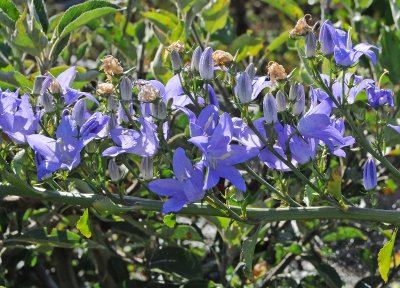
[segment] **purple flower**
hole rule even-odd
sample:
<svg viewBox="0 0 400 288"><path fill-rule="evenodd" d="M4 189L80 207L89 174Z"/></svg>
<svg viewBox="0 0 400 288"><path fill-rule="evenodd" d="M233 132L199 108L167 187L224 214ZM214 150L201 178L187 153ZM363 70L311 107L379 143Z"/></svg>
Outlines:
<svg viewBox="0 0 400 288"><path fill-rule="evenodd" d="M245 104L251 102L252 90L253 90L252 85L252 81L248 73L246 72L241 72L237 78L237 82L235 88L235 93L239 99L241 103Z"/></svg>
<svg viewBox="0 0 400 288"><path fill-rule="evenodd" d="M199 71L201 78L206 79L204 80L209 80L214 78L214 64L212 54L213 54L213 50L211 47L207 47L201 55L199 65Z"/></svg>
<svg viewBox="0 0 400 288"><path fill-rule="evenodd" d="M213 105L209 105L202 110L197 118L195 114L190 110L184 107L179 107L179 111L180 110L185 113L189 120L189 124L190 132L191 137L200 136L209 136L213 133L218 121L219 115L219 109Z"/></svg>
<svg viewBox="0 0 400 288"><path fill-rule="evenodd" d="M227 179L241 191L246 191L246 185L240 173L233 165L242 163L258 155L258 149L254 148L251 148L230 143L232 139L233 129L233 124L232 120L228 114L224 113L220 118L219 122L212 135L210 136L198 136L190 138L189 141L198 147L202 151L204 164L208 169L205 182L204 189L210 189L216 185L221 177Z"/></svg>
<svg viewBox="0 0 400 288"><path fill-rule="evenodd" d="M364 168L363 179L363 183L364 187L366 190L370 190L374 189L377 185L377 175L375 163L374 163L373 159L368 159L365 164Z"/></svg>
<svg viewBox="0 0 400 288"><path fill-rule="evenodd" d="M393 107L394 105L393 91L386 89L381 89L373 84L374 83L370 82L366 85L366 89L368 100L370 104L374 109L378 109L378 108L386 103L389 105L387 106Z"/></svg>
<svg viewBox="0 0 400 288"><path fill-rule="evenodd" d="M266 124L269 124L274 123L278 121L277 108L277 104L275 99L272 93L267 93L264 98L263 103L263 109L264 117Z"/></svg>
<svg viewBox="0 0 400 288"><path fill-rule="evenodd" d="M185 107L186 106L193 103L189 96L185 94L185 92L181 84L178 73L176 74L168 81L165 87L166 94L163 100L166 104L167 103L172 99L172 105L175 106ZM204 99L200 97L198 99L199 104L202 106L204 105Z"/></svg>
<svg viewBox="0 0 400 288"><path fill-rule="evenodd" d="M157 138L155 125L141 117L138 121L141 123L141 127L140 132L135 130L119 127L113 129L110 133L112 140L119 146L114 146L110 147L103 151L102 156L109 156L114 157L122 153L132 153L144 157L148 157L152 156L156 154L159 146L159 142Z"/></svg>
<svg viewBox="0 0 400 288"><path fill-rule="evenodd" d="M165 213L176 212L182 209L185 204L191 203L203 199L205 192L203 189L203 180L204 176L202 163L198 162L193 166L191 162L187 157L183 149L179 147L176 150L173 159L173 169L176 179L159 179L150 182L148 186L149 189L160 196L171 197L169 200L164 203L162 211Z"/></svg>
<svg viewBox="0 0 400 288"><path fill-rule="evenodd" d="M348 33L342 30L334 28L329 20L328 20L323 23L320 31L320 35L319 39L321 44L321 50L323 54L328 55L334 53L334 57L337 65L347 67L351 66L356 63L361 56L365 55L370 58L375 66L376 62L376 57L375 53L370 49L375 49L379 50L379 48L370 44L366 43L360 43L353 47L350 36Z"/></svg>
<svg viewBox="0 0 400 288"><path fill-rule="evenodd" d="M83 96L94 102L99 105L98 100L94 98L91 94L84 92L71 88L72 83L74 80L76 73L76 68L77 67L73 66L61 73L55 79L52 75L46 76L41 76L45 78L40 93L41 95L48 91L52 94L61 94L64 100L64 105L68 106L76 102L79 98Z"/></svg>
<svg viewBox="0 0 400 288"><path fill-rule="evenodd" d="M36 153L38 180L48 177L53 172L60 169L65 169L70 171L80 163L80 153L84 147L84 146L97 137L101 137L103 132L104 131L109 117L97 112L90 117L83 125L79 132L75 121L70 114L68 116L68 110L64 110L62 118L56 132L56 139L37 134L27 136L27 141L28 143Z"/></svg>
<svg viewBox="0 0 400 288"><path fill-rule="evenodd" d="M32 107L29 101L29 96L25 94L20 100L18 97L18 90L14 93L9 91L3 92L2 93L0 89L0 128L15 142L19 144L26 143L26 136L30 135L35 133L37 128L40 115L35 115L33 111Z"/></svg>

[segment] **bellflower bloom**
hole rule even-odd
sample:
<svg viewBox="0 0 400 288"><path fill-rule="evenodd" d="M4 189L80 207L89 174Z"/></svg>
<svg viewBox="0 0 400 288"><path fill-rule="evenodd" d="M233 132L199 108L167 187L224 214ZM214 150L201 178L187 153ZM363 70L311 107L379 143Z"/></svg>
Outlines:
<svg viewBox="0 0 400 288"><path fill-rule="evenodd" d="M280 90L279 90L276 95L276 99L277 107L278 112L282 112L286 110L286 95Z"/></svg>
<svg viewBox="0 0 400 288"><path fill-rule="evenodd" d="M170 58L172 66L173 71L179 71L181 69L182 65L182 63L181 58L179 54L176 50L172 50L174 51L171 51Z"/></svg>
<svg viewBox="0 0 400 288"><path fill-rule="evenodd" d="M144 180L149 180L153 178L154 170L152 157L142 157L140 167L140 171Z"/></svg>
<svg viewBox="0 0 400 288"><path fill-rule="evenodd" d="M298 94L296 101L294 104L293 110L293 114L297 116L297 115L301 115L304 111L305 107L305 96L304 87L301 85L299 85Z"/></svg>
<svg viewBox="0 0 400 288"><path fill-rule="evenodd" d="M307 58L310 58L315 57L316 49L316 37L314 33L312 32L310 32L306 34L305 39L305 53Z"/></svg>
<svg viewBox="0 0 400 288"><path fill-rule="evenodd" d="M71 171L74 168L80 163L80 153L85 146L91 141L97 137L102 137L105 133L106 124L108 120L108 116L104 116L99 111L92 115L82 127L79 134L76 123L68 113L68 109L63 112L62 119L56 131L56 139L37 134L27 136L27 141L28 143L36 153L38 180L40 180L51 175L55 170L63 169Z"/></svg>
<svg viewBox="0 0 400 288"><path fill-rule="evenodd" d="M121 81L120 82L120 86L121 96L122 100L129 101L133 100L132 99L132 89L133 85L131 79L130 79L127 77L122 77Z"/></svg>
<svg viewBox="0 0 400 288"><path fill-rule="evenodd" d="M29 96L25 94L20 100L18 97L18 90L15 93L7 91L2 93L0 89L0 128L15 142L19 144L26 143L26 137L29 135L34 134L37 128L40 115L35 115L33 111L32 107L29 101Z"/></svg>
<svg viewBox="0 0 400 288"><path fill-rule="evenodd" d="M379 109L378 108L386 103L389 105L387 106L393 107L394 105L394 101L393 92L390 90L385 89L381 89L373 84L373 83L369 82L366 86L366 90L369 104L375 109Z"/></svg>
<svg viewBox="0 0 400 288"><path fill-rule="evenodd" d="M247 72L251 80L253 80L255 77L256 73L256 69L253 63L251 63L246 67L245 72Z"/></svg>
<svg viewBox="0 0 400 288"><path fill-rule="evenodd" d="M122 179L121 171L116 163L115 158L113 158L109 160L108 165L108 173L111 179L111 180L116 182Z"/></svg>
<svg viewBox="0 0 400 288"><path fill-rule="evenodd" d="M246 191L246 185L240 173L233 165L242 163L258 155L258 149L245 147L240 145L230 144L233 132L233 124L232 120L228 114L224 113L220 118L219 122L213 133L210 137L204 136L198 136L190 138L189 141L198 147L202 151L204 164L208 169L204 186L204 189L209 189L218 184L220 178L224 178L227 179L241 191Z"/></svg>
<svg viewBox="0 0 400 288"><path fill-rule="evenodd" d="M207 47L202 54L200 60L199 65L199 69L200 75L202 79L209 80L214 78L214 64L212 54L213 56L213 50L211 47Z"/></svg>
<svg viewBox="0 0 400 288"><path fill-rule="evenodd" d="M189 123L190 133L191 137L202 136L211 136L214 131L218 121L219 113L219 108L214 105L209 105L202 110L197 118L195 114L190 110L184 107L178 108L188 117Z"/></svg>
<svg viewBox="0 0 400 288"><path fill-rule="evenodd" d="M363 179L363 184L365 189L368 190L373 190L377 185L377 176L376 167L374 162L373 159L368 159L365 164L364 168Z"/></svg>
<svg viewBox="0 0 400 288"><path fill-rule="evenodd" d="M251 102L252 90L253 90L252 85L252 81L248 73L246 72L241 72L237 78L237 83L235 87L235 92L241 103L245 104Z"/></svg>
<svg viewBox="0 0 400 288"><path fill-rule="evenodd" d="M325 55L330 55L334 53L334 49L336 44L337 44L337 39L336 30L332 25L330 20L326 20L322 25L320 29L319 40L319 41L321 45L321 52Z"/></svg>
<svg viewBox="0 0 400 288"><path fill-rule="evenodd" d="M185 92L181 84L178 73L177 75L176 73L166 84L165 89L165 95L164 97L160 96L163 100L166 104L167 103L172 99L172 104L173 108L178 107L176 106L183 107L188 105L193 104L193 103L189 96L185 94ZM202 107L204 104L204 99L200 97L198 97L198 102Z"/></svg>
<svg viewBox="0 0 400 288"><path fill-rule="evenodd" d="M191 162L187 157L183 149L179 147L176 150L173 157L173 169L176 179L159 179L150 182L148 186L149 189L160 196L167 197L172 197L164 203L162 212L167 213L180 211L185 204L200 201L204 196L205 192L203 188L203 179L204 177L203 166L200 161L193 166Z"/></svg>
<svg viewBox="0 0 400 288"><path fill-rule="evenodd" d="M156 135L156 128L154 124L148 121L141 117L138 121L141 123L141 127L140 132L135 130L119 127L116 128L110 132L111 139L118 145L110 147L103 151L102 156L109 156L114 157L120 154L125 153L132 153L143 157L147 157L154 156L157 152L159 146L159 142Z"/></svg>

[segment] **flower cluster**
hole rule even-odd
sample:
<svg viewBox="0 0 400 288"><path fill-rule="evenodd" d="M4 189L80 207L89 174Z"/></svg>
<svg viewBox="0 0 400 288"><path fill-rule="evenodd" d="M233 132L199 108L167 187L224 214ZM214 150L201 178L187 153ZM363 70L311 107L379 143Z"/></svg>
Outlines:
<svg viewBox="0 0 400 288"><path fill-rule="evenodd" d="M315 29L307 24L311 17L300 19L290 37L305 37L305 55L311 66L315 83L304 85L293 80L293 76L278 63L271 60L265 68L266 75L257 72L253 62L240 72L232 55L224 51L198 47L193 51L190 65L184 66L182 59L186 46L180 42L172 43L167 49L170 54L171 65L174 75L165 85L157 80L132 79L114 56L106 56L100 68L105 74L106 82L99 84L97 88L98 97L71 88L77 71L73 66L55 78L50 74L37 77L32 93L33 97L26 94L19 98L19 92L3 91L0 95L0 128L17 144L28 144L34 152L36 163L38 180L44 180L60 169L71 171L80 165L84 157L91 153L89 145L92 141L104 143L101 150L93 150L108 158L108 174L112 181L119 181L124 177L120 172L118 156L122 154L135 154L142 158L142 178L150 181L147 188L162 197L170 197L164 205L163 212L177 212L186 204L201 200L221 183L233 185L237 191L245 192L247 187L243 174L249 160L258 161L279 173L302 169L308 165L314 165L317 156L329 154L333 157L346 157L346 149L356 143L352 135L346 135L345 122L350 120L342 117L361 93L365 93L371 107L378 110L385 104L394 106L393 94L390 90L382 89L373 81L351 73L348 68L357 64L361 56L365 55L375 64L377 47L364 43L353 46L350 33L334 28L329 20L323 23L320 29L318 43ZM171 150L176 130L170 125L176 115L184 115L188 123L188 128L175 150L172 161L174 178L154 179L153 158ZM377 184L374 160L367 160L364 173L364 185L366 190L372 190ZM223 77L233 93L229 100L237 112L229 110L226 101L214 89ZM322 57L335 66L338 73L323 74L318 71L318 62ZM399 132L398 126L390 126Z"/></svg>

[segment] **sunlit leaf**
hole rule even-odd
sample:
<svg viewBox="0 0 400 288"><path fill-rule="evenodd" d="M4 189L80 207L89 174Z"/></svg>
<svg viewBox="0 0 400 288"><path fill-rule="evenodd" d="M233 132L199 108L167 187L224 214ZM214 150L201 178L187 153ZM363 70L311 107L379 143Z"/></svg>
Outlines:
<svg viewBox="0 0 400 288"><path fill-rule="evenodd" d="M210 1L208 6L204 9L201 15L204 22L204 26L208 33L213 33L218 30L224 27L227 21L229 14L229 10L230 0L216 0L214 1Z"/></svg>
<svg viewBox="0 0 400 288"><path fill-rule="evenodd" d="M288 16L293 20L297 20L303 17L304 16L303 12L299 6L298 6L294 0L261 0L264 2L276 8L287 15Z"/></svg>
<svg viewBox="0 0 400 288"><path fill-rule="evenodd" d="M80 232L83 235L87 238L90 238L92 234L89 223L89 212L87 208L84 211L83 215L81 216L76 224L76 227Z"/></svg>
<svg viewBox="0 0 400 288"><path fill-rule="evenodd" d="M396 237L398 229L396 229L393 233L390 240L387 242L385 244L380 250L378 254L378 265L380 274L385 283L388 281L388 275L390 270L390 266L392 262L393 250Z"/></svg>

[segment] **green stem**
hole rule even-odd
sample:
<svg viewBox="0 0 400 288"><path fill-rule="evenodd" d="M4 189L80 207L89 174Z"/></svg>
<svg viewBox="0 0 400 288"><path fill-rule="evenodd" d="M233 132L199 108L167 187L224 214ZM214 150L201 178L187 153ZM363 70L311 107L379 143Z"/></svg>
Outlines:
<svg viewBox="0 0 400 288"><path fill-rule="evenodd" d="M341 210L334 207L326 207L302 207L280 208L247 208L247 212L248 220L260 222L270 222L292 220L338 219L344 220L367 221L400 225L400 211L394 210L390 210L350 207L346 210ZM92 207L98 210L117 213L140 210L149 211L161 211L163 203L162 201L125 196L123 200L131 206L124 206L116 204L106 197L98 194L87 194L72 192L65 192L48 190L37 193L33 193L31 190L9 185L0 185L0 197L11 195L36 199L84 207ZM227 217L226 212L222 212L205 204L198 203L190 204L179 212L181 214L191 215L214 216ZM241 214L241 207L232 206L229 208L237 214Z"/></svg>

